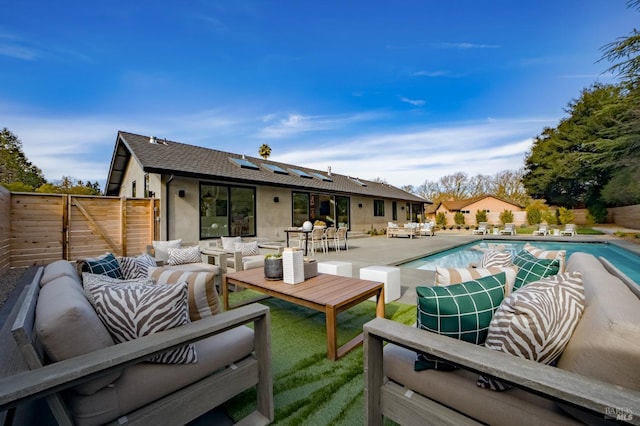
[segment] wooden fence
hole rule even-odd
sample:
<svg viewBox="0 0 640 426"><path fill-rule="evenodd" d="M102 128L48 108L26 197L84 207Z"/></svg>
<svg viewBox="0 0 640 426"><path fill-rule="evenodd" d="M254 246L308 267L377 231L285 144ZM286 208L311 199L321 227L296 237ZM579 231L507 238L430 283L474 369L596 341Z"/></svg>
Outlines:
<svg viewBox="0 0 640 426"><path fill-rule="evenodd" d="M0 221L0 267L20 267L46 264L61 259L73 260L101 255L108 251L118 256L135 256L141 254L152 241L157 239L158 229L159 200L147 198L127 198L57 194L11 193L6 197L4 190L0 194L2 214ZM9 221L8 251L5 247L3 230Z"/></svg>
<svg viewBox="0 0 640 426"><path fill-rule="evenodd" d="M7 189L0 185L0 274L4 273L10 266L10 230L11 226L10 217L10 203L11 193Z"/></svg>

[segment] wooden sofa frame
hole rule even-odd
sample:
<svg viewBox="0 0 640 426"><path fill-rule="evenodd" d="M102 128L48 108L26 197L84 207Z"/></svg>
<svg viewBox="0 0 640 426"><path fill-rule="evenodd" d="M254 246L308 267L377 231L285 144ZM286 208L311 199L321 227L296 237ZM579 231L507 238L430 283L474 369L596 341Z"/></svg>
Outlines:
<svg viewBox="0 0 640 426"><path fill-rule="evenodd" d="M585 377L557 368L533 362L447 337L421 330L382 318L377 318L364 325L364 357L365 379L364 384L365 418L364 425L382 425L385 416L400 424L443 425L455 425L478 424L477 421L421 395L411 392L385 377L383 370L383 343L388 342L413 350L422 352L444 360L459 367L495 378L519 388L594 414L603 418L612 407L624 407L634 414L622 420L640 426L640 392Z"/></svg>
<svg viewBox="0 0 640 426"><path fill-rule="evenodd" d="M0 379L0 412L13 409L22 403L45 397L59 425L72 425L73 421L60 392L71 387L130 365L142 362L150 357L249 323L254 323L254 355L217 372L126 415L126 424L184 424L202 415L242 392L255 386L257 390L256 409L237 424L268 425L274 417L273 389L271 367L270 328L270 309L257 303L192 322L186 325L147 336L58 362L44 365L42 352L34 329L36 305L40 288L39 282L44 268L39 268L32 282L23 289L22 304L15 320L12 333L30 369ZM121 418L111 423L115 425L123 424Z"/></svg>

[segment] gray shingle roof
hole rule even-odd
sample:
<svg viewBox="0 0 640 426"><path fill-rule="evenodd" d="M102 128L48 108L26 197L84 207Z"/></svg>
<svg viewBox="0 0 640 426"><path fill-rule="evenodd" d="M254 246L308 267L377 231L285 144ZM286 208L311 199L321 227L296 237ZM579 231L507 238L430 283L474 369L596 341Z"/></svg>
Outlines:
<svg viewBox="0 0 640 426"><path fill-rule="evenodd" d="M281 163L260 158L247 156L160 139L155 143L150 143L150 137L120 131L117 138L105 191L107 195L118 195L123 173L131 156L142 166L144 172L170 174L205 179L290 187L303 190L313 190L388 198L423 203L427 201L415 195L390 185L333 173L329 176L327 172L289 164ZM257 166L258 170L241 167L229 159L243 159ZM268 169L264 164L276 165L289 174L276 173ZM313 176L312 178L301 177L290 169L295 169ZM329 179L320 179L316 173Z"/></svg>

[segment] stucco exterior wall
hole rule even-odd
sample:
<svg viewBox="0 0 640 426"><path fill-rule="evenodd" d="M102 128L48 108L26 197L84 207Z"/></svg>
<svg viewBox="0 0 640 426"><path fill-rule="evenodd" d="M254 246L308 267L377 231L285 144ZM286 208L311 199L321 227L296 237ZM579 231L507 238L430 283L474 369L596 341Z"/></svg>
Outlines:
<svg viewBox="0 0 640 426"><path fill-rule="evenodd" d="M287 188L264 186L260 186L256 188L256 220L257 236L272 241L281 241L286 239L286 233L283 231L292 224L292 191ZM274 201L275 197L279 198L277 202Z"/></svg>
<svg viewBox="0 0 640 426"><path fill-rule="evenodd" d="M212 181L181 177L175 177L168 183L170 177L151 173L149 177L149 188L160 201L161 209L159 216L160 237L162 240L181 239L185 242L195 242L200 240L200 182L217 183ZM289 188L257 185L239 185L256 188L256 237L262 240L273 241L283 241L286 237L284 230L292 225L292 196L293 190ZM384 216L373 216L374 208L374 198L370 197L350 196L350 232L365 233L373 229L379 231L387 227L387 223L393 220L392 204L394 200L384 199ZM132 160L127 167L120 192L120 196L131 196L131 183L136 180L138 198L144 196L144 184L145 174L136 161ZM397 204L397 224L408 223L406 201L395 200ZM180 191L184 191L184 197L179 196ZM233 184L225 181L224 185Z"/></svg>
<svg viewBox="0 0 640 426"><path fill-rule="evenodd" d="M136 197L144 197L144 185L145 173L137 162L132 157L128 164L123 177L119 196L123 197L133 197L132 186L133 182L136 182Z"/></svg>

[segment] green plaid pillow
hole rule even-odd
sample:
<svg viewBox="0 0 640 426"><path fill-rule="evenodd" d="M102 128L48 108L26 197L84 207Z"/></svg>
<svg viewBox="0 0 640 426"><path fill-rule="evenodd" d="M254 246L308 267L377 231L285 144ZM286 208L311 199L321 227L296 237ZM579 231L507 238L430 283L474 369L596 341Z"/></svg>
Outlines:
<svg viewBox="0 0 640 426"><path fill-rule="evenodd" d="M537 281L546 277L558 274L560 266L559 259L541 259L537 258L528 252L524 250L515 256L513 264L519 267L513 289L514 291L531 282Z"/></svg>
<svg viewBox="0 0 640 426"><path fill-rule="evenodd" d="M119 263L115 256L111 253L106 253L106 254L96 258L86 259L83 260L82 271L96 274L106 275L113 278L122 279L123 277Z"/></svg>
<svg viewBox="0 0 640 426"><path fill-rule="evenodd" d="M505 272L454 285L435 287L417 287L417 310L418 328L479 345L484 343L493 314L503 300L506 280ZM430 369L451 370L452 366L419 353L414 367L416 371Z"/></svg>

